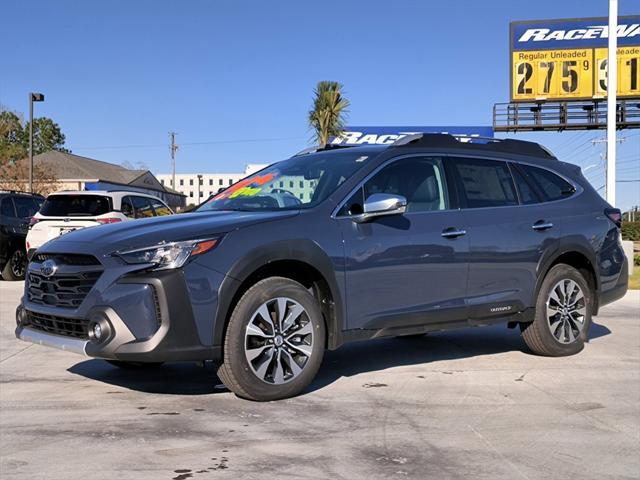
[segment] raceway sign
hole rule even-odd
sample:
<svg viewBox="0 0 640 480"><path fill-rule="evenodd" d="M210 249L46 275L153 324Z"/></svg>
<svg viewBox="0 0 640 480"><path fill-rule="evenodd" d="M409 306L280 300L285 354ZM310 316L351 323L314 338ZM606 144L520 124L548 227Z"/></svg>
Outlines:
<svg viewBox="0 0 640 480"><path fill-rule="evenodd" d="M348 126L345 130L342 136L331 139L330 143L334 145L389 145L402 138L408 135L423 133L435 133L448 134L465 137L459 140L466 143L472 139L468 137L493 137L493 129L489 126L388 126L381 127L371 126Z"/></svg>

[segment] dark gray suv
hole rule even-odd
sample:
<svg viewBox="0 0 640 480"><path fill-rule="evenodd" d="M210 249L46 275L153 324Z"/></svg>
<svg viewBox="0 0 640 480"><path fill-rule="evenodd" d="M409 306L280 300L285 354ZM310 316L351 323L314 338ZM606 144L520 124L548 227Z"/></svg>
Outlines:
<svg viewBox="0 0 640 480"><path fill-rule="evenodd" d="M89 228L67 234L42 246L29 263L23 301L17 312L17 338L108 360L118 366L155 365L168 361L217 361L221 380L238 396L256 400L280 399L298 394L314 379L326 348L335 349L346 342L388 336L417 335L436 330L505 322L521 329L526 344L535 353L552 356L572 355L584 348L592 318L601 306L622 297L627 289L627 266L620 239L620 212L606 203L583 177L578 166L561 162L538 144L512 140L462 141L451 136L426 134L406 137L390 146L331 148L302 153L256 173L206 201L193 213Z"/></svg>

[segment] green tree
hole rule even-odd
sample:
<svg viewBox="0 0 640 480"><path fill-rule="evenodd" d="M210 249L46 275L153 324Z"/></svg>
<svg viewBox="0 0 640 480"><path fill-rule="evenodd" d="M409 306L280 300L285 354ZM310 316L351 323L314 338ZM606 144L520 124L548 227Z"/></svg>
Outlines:
<svg viewBox="0 0 640 480"><path fill-rule="evenodd" d="M0 106L0 189L23 190L28 189L28 163L26 159L28 155L29 133L29 123L23 126L19 115ZM45 117L34 119L34 155L52 150L69 151L63 147L65 138L58 124ZM58 181L52 170L43 164L36 164L33 171L34 183L34 192L46 194L57 189Z"/></svg>
<svg viewBox="0 0 640 480"><path fill-rule="evenodd" d="M319 146L324 147L328 142L330 137L339 136L344 132L345 118L350 103L342 94L343 85L337 82L331 81L319 81L314 91L313 109L309 111L308 118L309 124L314 131L314 140L318 142Z"/></svg>

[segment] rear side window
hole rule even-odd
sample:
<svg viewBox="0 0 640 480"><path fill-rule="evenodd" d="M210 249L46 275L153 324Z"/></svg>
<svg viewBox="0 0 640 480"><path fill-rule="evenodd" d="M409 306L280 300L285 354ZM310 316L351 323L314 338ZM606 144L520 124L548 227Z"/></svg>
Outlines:
<svg viewBox="0 0 640 480"><path fill-rule="evenodd" d="M516 166L512 165L511 171L515 182L520 196L520 203L526 205L540 203L540 198L534 190L529 182L520 172Z"/></svg>
<svg viewBox="0 0 640 480"><path fill-rule="evenodd" d="M453 163L458 177L460 186L468 208L478 208L517 205L518 202L513 181L506 162L501 161L478 159L456 158Z"/></svg>
<svg viewBox="0 0 640 480"><path fill-rule="evenodd" d="M148 198L144 197L134 196L130 198L132 198L135 215L135 218L145 218L154 216L152 208Z"/></svg>
<svg viewBox="0 0 640 480"><path fill-rule="evenodd" d="M15 197L14 200L16 210L18 218L26 218L31 217L39 210L39 206L33 198L27 197Z"/></svg>
<svg viewBox="0 0 640 480"><path fill-rule="evenodd" d="M538 189L544 196L544 201L551 201L556 200L570 196L575 192L575 188L570 184L559 176L545 169L535 167L527 165L519 165L523 170L529 179L531 179Z"/></svg>
<svg viewBox="0 0 640 480"><path fill-rule="evenodd" d="M83 195L50 195L45 201L40 211L42 215L55 217L60 216L64 217L81 216L96 216L108 213L112 210L110 198L98 195Z"/></svg>
<svg viewBox="0 0 640 480"><path fill-rule="evenodd" d="M172 213L170 209L164 204L158 200L152 199L150 199L153 208L156 216L162 216L171 215Z"/></svg>
<svg viewBox="0 0 640 480"><path fill-rule="evenodd" d="M4 216L13 218L16 216L15 213L13 202L11 198L12 197L6 197L1 201L0 206L0 213Z"/></svg>
<svg viewBox="0 0 640 480"><path fill-rule="evenodd" d="M127 196L122 198L121 205L121 213L127 217L132 219L136 218L135 217L133 206L131 201L131 197Z"/></svg>

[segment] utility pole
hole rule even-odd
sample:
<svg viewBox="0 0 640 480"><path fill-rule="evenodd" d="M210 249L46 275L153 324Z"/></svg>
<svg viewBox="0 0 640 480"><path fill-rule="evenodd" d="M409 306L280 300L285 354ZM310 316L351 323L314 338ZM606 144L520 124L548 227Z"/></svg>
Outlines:
<svg viewBox="0 0 640 480"><path fill-rule="evenodd" d="M616 139L617 117L617 61L616 57L617 45L617 30L618 0L609 0L608 44L608 55L607 66L608 70L607 89L607 144L606 187L606 199L610 205L615 207L616 199Z"/></svg>
<svg viewBox="0 0 640 480"><path fill-rule="evenodd" d="M169 132L171 140L170 150L172 162L172 188L177 191L176 182L176 170L175 155L178 147L175 143L175 138L176 132Z"/></svg>
<svg viewBox="0 0 640 480"><path fill-rule="evenodd" d="M614 129L614 140L610 142L609 137L596 139L591 140L591 142L594 146L598 144L605 143L607 148L605 154L600 153L601 161L605 163L605 185L606 189L605 194L606 200L613 206L614 204L609 195L609 181L611 177L610 169L610 165L613 164L613 181L615 186L615 157L613 162L609 162L611 151L609 144L614 143L613 154L615 156L616 144L624 142L627 137L616 137ZM613 198L613 202L615 202L615 198ZM615 197L615 189L614 190L614 197Z"/></svg>

